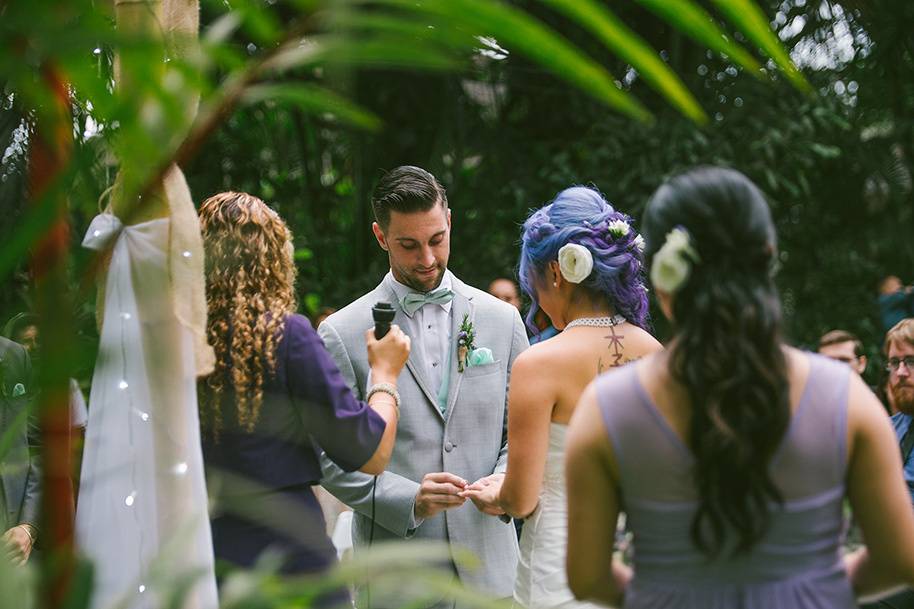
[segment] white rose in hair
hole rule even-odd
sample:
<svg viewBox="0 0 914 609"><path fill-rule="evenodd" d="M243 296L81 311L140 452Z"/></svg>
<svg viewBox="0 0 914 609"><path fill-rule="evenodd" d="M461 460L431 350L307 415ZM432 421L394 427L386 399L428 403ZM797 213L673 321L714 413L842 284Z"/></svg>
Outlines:
<svg viewBox="0 0 914 609"><path fill-rule="evenodd" d="M608 230L614 237L619 238L626 236L629 232L630 228L629 224L623 220L619 219L613 221L608 224Z"/></svg>
<svg viewBox="0 0 914 609"><path fill-rule="evenodd" d="M689 277L693 262L699 262L698 253L691 247L689 233L678 226L667 234L665 242L655 255L651 269L651 280L655 287L671 294L677 292Z"/></svg>
<svg viewBox="0 0 914 609"><path fill-rule="evenodd" d="M633 243L637 250L643 253L645 250L646 246L644 238L640 234L635 237Z"/></svg>
<svg viewBox="0 0 914 609"><path fill-rule="evenodd" d="M589 276L593 267L593 258L591 252L585 247L579 244L569 243L561 247L558 253L558 260L562 276L571 283L579 284Z"/></svg>

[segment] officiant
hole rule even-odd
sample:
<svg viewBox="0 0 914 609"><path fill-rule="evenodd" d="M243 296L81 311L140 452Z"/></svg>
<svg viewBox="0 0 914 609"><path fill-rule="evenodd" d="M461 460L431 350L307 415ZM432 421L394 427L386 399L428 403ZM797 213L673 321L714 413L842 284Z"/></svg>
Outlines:
<svg viewBox="0 0 914 609"><path fill-rule="evenodd" d="M325 532L323 515L311 487L320 481L318 444L342 469L378 475L384 470L392 453L399 414L398 376L409 355L410 340L395 324L382 340L376 340L371 329L365 336L374 384L363 403L355 398L306 317L296 314L292 237L285 222L261 200L245 193L225 192L207 199L200 208L207 267L208 337L216 352L216 371L202 383L201 410L205 457L210 485L218 489L211 523L216 557L241 567L251 567L266 549L278 554L281 574L294 575L324 571L335 562L336 553ZM371 316L364 320L364 328L371 327Z"/></svg>

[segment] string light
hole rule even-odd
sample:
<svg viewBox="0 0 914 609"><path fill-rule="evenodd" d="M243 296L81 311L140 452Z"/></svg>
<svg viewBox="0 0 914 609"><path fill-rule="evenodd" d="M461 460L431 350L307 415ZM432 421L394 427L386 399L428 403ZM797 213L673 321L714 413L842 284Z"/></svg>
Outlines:
<svg viewBox="0 0 914 609"><path fill-rule="evenodd" d="M128 382L127 381L122 379L118 384L119 389L124 390L126 390L129 386Z"/></svg>

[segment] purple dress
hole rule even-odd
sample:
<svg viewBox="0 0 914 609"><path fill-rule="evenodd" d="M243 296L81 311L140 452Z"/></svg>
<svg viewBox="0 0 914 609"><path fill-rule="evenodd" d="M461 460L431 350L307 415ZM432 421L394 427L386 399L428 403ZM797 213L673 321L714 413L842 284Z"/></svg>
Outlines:
<svg viewBox="0 0 914 609"><path fill-rule="evenodd" d="M318 456L321 449L344 470L353 471L364 465L375 452L386 426L384 419L363 402L356 400L308 320L300 315L289 315L286 319L283 336L276 348L276 372L264 382L262 408L253 433L244 430L238 425L234 393L226 391L221 404L222 430L217 442L205 433L203 447L209 485L216 490L216 507L211 520L215 556L235 566L251 567L266 549L282 556L281 573L291 575L319 572L331 567L337 554L326 534L322 512L311 486L320 482L321 472Z"/></svg>
<svg viewBox="0 0 914 609"><path fill-rule="evenodd" d="M696 507L697 494L690 476L693 459L691 452L668 425L638 379L636 365L629 365L602 376L597 382L598 401L620 470L622 503L633 538L635 576L625 595L624 608L765 609L837 609L857 607L839 550L844 528L842 505L845 494L847 401L850 368L809 353L811 367L802 398L771 464L771 473L786 502L772 513L771 526L762 540L748 553L708 561L690 540L690 526Z"/></svg>

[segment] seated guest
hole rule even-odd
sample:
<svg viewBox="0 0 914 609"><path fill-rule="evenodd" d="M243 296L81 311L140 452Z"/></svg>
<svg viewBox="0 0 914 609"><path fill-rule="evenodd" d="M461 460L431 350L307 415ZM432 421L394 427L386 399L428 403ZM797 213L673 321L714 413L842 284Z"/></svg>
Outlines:
<svg viewBox="0 0 914 609"><path fill-rule="evenodd" d="M857 374L861 375L865 372L867 363L862 341L852 333L842 330L834 330L827 333L820 338L818 348L818 354L848 364Z"/></svg>
<svg viewBox="0 0 914 609"><path fill-rule="evenodd" d="M829 359L790 348L782 342L780 304L771 272L777 256L774 224L762 193L747 177L733 170L703 167L672 178L658 189L646 207L642 224L654 291L675 332L667 350L602 375L586 389L571 421L566 454L569 523L567 565L569 584L576 596L634 609L659 607L704 608L855 609L856 598L914 583L914 515L904 483L895 436L880 404L858 375ZM848 556L841 555L844 497L848 497L869 547ZM616 519L623 505L633 537L634 569L612 560Z"/></svg>
<svg viewBox="0 0 914 609"><path fill-rule="evenodd" d="M294 575L323 571L335 562L336 553L326 533L320 506L311 488L320 480L319 449L323 449L341 468L375 474L383 472L393 449L399 409L396 381L409 353L409 340L395 324L382 340L375 340L372 329L365 332L373 385L368 392L367 405L355 399L307 318L295 314L294 277L291 234L283 220L262 201L248 194L229 192L211 197L199 208L207 268L208 337L216 352L216 371L201 385L201 421L208 478L218 490L217 512L211 519L215 557L240 567L251 567L267 549L281 556L281 574ZM373 324L370 318L364 320L366 330Z"/></svg>

